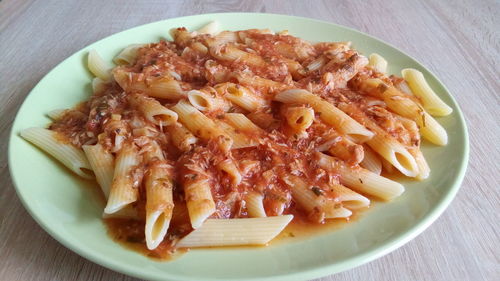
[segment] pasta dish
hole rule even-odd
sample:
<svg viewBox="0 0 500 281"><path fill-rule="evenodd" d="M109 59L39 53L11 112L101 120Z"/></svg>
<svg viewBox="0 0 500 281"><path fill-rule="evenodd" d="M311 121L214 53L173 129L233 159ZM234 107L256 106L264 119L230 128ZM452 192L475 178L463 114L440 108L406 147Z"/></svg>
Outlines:
<svg viewBox="0 0 500 281"><path fill-rule="evenodd" d="M453 112L429 86L422 73L414 69L404 69L401 77L387 74L387 61L376 53L367 58L355 50L350 42L311 42L289 35L287 31L275 32L265 29L253 29L237 31L220 31L215 21L195 31L179 28L171 29L172 41L162 40L156 43L130 45L117 55L112 66L94 50L89 50L87 67L95 77L92 81L93 92L89 99L73 108L56 110L48 113L53 122L46 128L29 128L20 132L21 136L58 160L77 175L97 182L106 201L102 219L119 227L118 239L131 240L147 248L151 256L164 257L179 248L244 245L265 245L275 237L292 221L304 222L313 226L329 220L347 220L357 210L369 207L372 200L390 201L404 193L404 186L386 176L397 173L420 181L430 176L430 169L420 149L421 137L431 143L442 146L447 144L447 132L432 116L444 116Z"/></svg>

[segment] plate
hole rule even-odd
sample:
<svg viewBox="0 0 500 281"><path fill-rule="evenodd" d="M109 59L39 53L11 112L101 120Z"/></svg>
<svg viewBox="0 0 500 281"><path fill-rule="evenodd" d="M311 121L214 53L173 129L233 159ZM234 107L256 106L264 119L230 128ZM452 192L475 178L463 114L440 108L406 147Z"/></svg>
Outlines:
<svg viewBox="0 0 500 281"><path fill-rule="evenodd" d="M239 13L209 14L170 19L140 26L113 35L88 46L66 59L45 76L31 92L19 110L11 131L9 149L9 164L11 175L19 197L30 214L48 233L65 246L84 257L105 267L136 277L153 280L173 279L178 280L265 279L269 280L288 279L309 279L327 275L353 268L387 254L409 241L429 226L447 207L459 189L467 166L469 149L467 131L463 116L457 104L445 87L434 75L414 59L388 44L355 30L323 21L282 15ZM389 61L389 73L399 74L402 68L411 67L423 72L429 83L442 99L454 109L451 115L437 119L449 133L449 144L445 147L434 146L424 142L423 151L432 169L430 178L422 182L405 181L406 193L389 204L376 204L356 221L349 223L337 230L287 243L280 243L266 247L233 249L227 248L193 250L179 258L169 262L160 262L149 259L111 240L100 217L104 203L96 199L93 183L81 180L44 153L19 137L19 131L27 127L45 126L50 122L45 113L51 110L70 107L88 98L91 93L90 79L91 75L86 68L85 60L87 51L94 48L109 62L127 44L152 42L168 36L169 28L184 26L190 29L196 29L213 20L219 21L223 30L235 30L253 28L269 28L277 31L287 29L292 35L315 41L352 41L355 48L367 55L376 51Z"/></svg>

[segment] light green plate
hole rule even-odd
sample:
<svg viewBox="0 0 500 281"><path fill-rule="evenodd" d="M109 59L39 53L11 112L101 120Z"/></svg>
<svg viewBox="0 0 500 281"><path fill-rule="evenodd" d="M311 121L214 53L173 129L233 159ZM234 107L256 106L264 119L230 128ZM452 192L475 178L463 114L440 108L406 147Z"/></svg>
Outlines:
<svg viewBox="0 0 500 281"><path fill-rule="evenodd" d="M9 162L12 178L23 204L33 217L47 232L64 245L87 259L119 272L146 279L200 280L205 279L274 279L308 279L335 273L355 267L387 254L412 239L432 223L447 207L460 187L467 165L469 148L466 125L456 102L435 76L412 58L386 43L354 30L326 22L282 15L232 13L191 16L166 20L137 27L114 35L94 43L71 56L47 74L31 92L18 112L10 137ZM100 217L104 202L96 201L92 191L93 183L79 179L54 160L19 137L19 130L35 126L45 126L50 122L45 114L52 109L67 108L87 99L91 93L90 81L91 77L84 62L88 50L95 49L105 58L109 60L128 44L152 42L167 36L170 28L184 26L190 29L195 29L212 20L220 21L222 29L235 30L253 28L269 28L277 31L286 29L293 35L314 41L352 41L355 47L366 55L376 51L389 61L389 72L398 74L402 68L411 67L422 71L435 91L454 109L453 114L437 120L446 128L449 135L449 144L445 147L439 147L424 143L423 150L432 170L431 178L422 182L405 182L406 192L399 198L388 204L377 204L357 221L349 224L339 230L326 233L308 239L261 248L202 250L193 250L176 260L169 262L157 262L125 248L109 239Z"/></svg>

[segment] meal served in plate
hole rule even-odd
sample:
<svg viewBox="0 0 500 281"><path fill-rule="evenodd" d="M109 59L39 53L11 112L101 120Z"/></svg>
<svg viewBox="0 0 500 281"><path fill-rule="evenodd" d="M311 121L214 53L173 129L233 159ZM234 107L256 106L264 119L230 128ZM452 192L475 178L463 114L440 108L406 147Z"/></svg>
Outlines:
<svg viewBox="0 0 500 281"><path fill-rule="evenodd" d="M166 257L178 248L266 244L276 236L293 220L313 226L335 219L348 219L354 211L368 207L372 199L388 201L404 193L404 186L380 174L399 173L416 180L425 180L431 171L420 149L421 137L436 145L447 145L447 133L432 116L446 116L452 111L431 89L420 72L414 69L403 69L402 78L386 74L387 63L380 55L372 54L367 58L355 50L349 42L328 42L312 43L290 35L285 31L276 33L270 30L219 31L216 21L191 33L183 27L171 30L172 41L128 46L113 59L117 66L111 67L92 49L88 55L88 68L96 77L92 80L93 93L88 100L71 109L55 110L48 114L54 121L46 128L30 128L22 131L21 136L54 157L79 176L97 181L107 202L102 216L115 230L118 239L145 244L151 256Z"/></svg>

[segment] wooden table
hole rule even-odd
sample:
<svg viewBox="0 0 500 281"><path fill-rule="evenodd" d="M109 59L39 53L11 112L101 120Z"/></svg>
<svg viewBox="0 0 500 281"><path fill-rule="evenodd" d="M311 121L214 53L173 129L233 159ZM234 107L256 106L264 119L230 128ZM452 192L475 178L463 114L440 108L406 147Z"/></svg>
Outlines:
<svg viewBox="0 0 500 281"><path fill-rule="evenodd" d="M7 164L7 140L11 124L18 109L27 94L47 72L72 53L97 40L117 32L142 24L169 18L203 13L240 11L287 14L316 18L352 27L382 39L400 48L420 61L439 76L461 105L468 123L471 147L470 164L461 190L447 211L426 231L408 244L380 259L352 270L323 278L325 280L500 280L499 219L500 209L499 182L500 147L499 110L500 90L499 55L500 5L498 1L455 1L452 5L429 0L411 1L278 1L147 1L40 1L2 0L0 4L0 181L2 185L0 192L0 280L135 280L88 261L65 248L43 231L24 209L16 195L10 179Z"/></svg>

